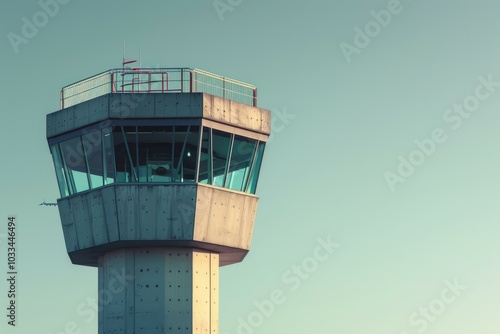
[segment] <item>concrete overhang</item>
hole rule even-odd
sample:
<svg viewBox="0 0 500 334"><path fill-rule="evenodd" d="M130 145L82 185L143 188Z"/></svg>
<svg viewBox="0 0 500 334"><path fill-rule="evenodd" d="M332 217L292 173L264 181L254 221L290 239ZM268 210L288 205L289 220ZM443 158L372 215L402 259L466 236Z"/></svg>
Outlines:
<svg viewBox="0 0 500 334"><path fill-rule="evenodd" d="M75 130L109 120L118 119L201 119L252 132L263 135L265 139L271 134L271 116L269 110L263 109L205 93L110 93L60 110L47 115L47 139Z"/></svg>

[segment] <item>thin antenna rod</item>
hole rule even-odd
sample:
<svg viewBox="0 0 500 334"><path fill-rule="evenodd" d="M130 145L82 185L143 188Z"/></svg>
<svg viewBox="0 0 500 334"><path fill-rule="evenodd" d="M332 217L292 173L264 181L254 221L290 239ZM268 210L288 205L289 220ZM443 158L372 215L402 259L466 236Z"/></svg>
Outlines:
<svg viewBox="0 0 500 334"><path fill-rule="evenodd" d="M125 66L125 40L123 40L122 56L122 67L124 70Z"/></svg>

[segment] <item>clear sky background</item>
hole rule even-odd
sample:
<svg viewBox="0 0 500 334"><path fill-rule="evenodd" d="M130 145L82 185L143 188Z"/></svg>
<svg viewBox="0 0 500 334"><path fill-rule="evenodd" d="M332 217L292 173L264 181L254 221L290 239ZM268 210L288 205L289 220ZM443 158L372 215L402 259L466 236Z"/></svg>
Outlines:
<svg viewBox="0 0 500 334"><path fill-rule="evenodd" d="M500 1L430 0L380 0L332 1L234 0L208 1L67 1L43 23L42 6L35 0L0 2L1 101L0 266L3 278L6 271L5 239L7 216L17 215L19 271L18 327L6 326L7 281L0 279L0 332L50 334L70 333L97 334L97 316L86 303L97 296L97 269L72 265L67 256L57 208L38 206L43 200L54 202L59 195L45 133L45 115L59 109L59 91L63 86L121 64L122 44L126 39L128 59L137 57L142 50L142 67L195 67L256 85L259 90L259 106L273 111L273 132L267 148L258 190L260 201L251 252L242 263L220 269L220 334L251 333L438 334L497 333L500 329L500 46L496 37L500 27ZM319 248L319 239L340 244L331 254ZM36 19L38 32L23 31L23 25ZM273 306L263 313L257 305L273 297Z"/></svg>

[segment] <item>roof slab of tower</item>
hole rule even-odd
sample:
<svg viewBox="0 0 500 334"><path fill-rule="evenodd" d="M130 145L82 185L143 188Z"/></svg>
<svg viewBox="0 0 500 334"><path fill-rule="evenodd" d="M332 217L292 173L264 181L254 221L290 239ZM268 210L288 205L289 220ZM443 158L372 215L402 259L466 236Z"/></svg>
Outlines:
<svg viewBox="0 0 500 334"><path fill-rule="evenodd" d="M266 141L271 131L271 119L269 110L263 109L205 93L140 93L109 93L68 107L47 115L47 135L49 139L77 129L94 125L104 127L106 120L141 119L203 119L204 125L210 126L212 121L226 126L228 132L236 133L256 139Z"/></svg>

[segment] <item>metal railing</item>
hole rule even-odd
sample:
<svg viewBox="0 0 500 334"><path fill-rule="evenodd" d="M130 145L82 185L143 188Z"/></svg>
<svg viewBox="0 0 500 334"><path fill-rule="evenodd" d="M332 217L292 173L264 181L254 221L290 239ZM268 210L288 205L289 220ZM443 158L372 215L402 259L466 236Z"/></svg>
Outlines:
<svg viewBox="0 0 500 334"><path fill-rule="evenodd" d="M144 68L134 69L120 68L106 71L62 88L60 97L61 109L110 93L140 93L201 92L225 98L257 107L257 90L255 86L242 82L197 69L183 68Z"/></svg>

